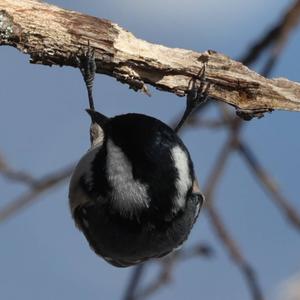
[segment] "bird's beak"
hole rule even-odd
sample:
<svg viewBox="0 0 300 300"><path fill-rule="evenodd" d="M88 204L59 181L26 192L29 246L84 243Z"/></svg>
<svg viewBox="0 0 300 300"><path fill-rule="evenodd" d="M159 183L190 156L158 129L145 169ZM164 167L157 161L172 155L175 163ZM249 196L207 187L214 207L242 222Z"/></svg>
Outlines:
<svg viewBox="0 0 300 300"><path fill-rule="evenodd" d="M109 118L102 114L94 110L90 109L86 109L87 113L90 115L92 123L96 123L101 127L107 122Z"/></svg>

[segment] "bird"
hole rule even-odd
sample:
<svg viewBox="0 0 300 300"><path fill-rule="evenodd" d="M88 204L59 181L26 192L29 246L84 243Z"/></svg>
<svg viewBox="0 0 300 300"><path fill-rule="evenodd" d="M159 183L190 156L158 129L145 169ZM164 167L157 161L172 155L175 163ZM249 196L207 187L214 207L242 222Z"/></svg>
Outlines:
<svg viewBox="0 0 300 300"><path fill-rule="evenodd" d="M142 114L130 113L108 117L94 109L92 90L93 81L96 67L93 53L88 45L88 50L80 59L80 69L84 78L88 92L91 108L86 110L91 119L90 133L91 147L80 159L71 177L69 188L69 200L70 210L76 225L83 233L92 249L108 263L117 267L127 267L142 263L147 260L165 256L177 249L186 241L197 218L205 199L199 187L191 157L187 148L177 133L192 109L199 104L195 103L207 96L200 93L192 93L193 102L190 97L185 113L175 130L156 118Z"/></svg>

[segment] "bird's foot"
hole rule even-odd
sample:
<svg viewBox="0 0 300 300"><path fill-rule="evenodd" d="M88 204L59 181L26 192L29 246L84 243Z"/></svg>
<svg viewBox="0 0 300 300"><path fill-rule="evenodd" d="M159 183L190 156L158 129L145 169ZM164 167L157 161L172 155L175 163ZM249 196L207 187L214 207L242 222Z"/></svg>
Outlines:
<svg viewBox="0 0 300 300"><path fill-rule="evenodd" d="M208 92L210 87L210 83L206 81L205 72L205 64L201 69L197 77L192 79L191 82L191 86L187 93L186 102L186 108L182 118L181 119L175 129L175 132L178 132L180 128L184 125L188 118L195 110L197 108L208 100Z"/></svg>
<svg viewBox="0 0 300 300"><path fill-rule="evenodd" d="M86 86L88 94L90 109L94 111L94 103L92 93L93 87L93 83L95 76L97 66L96 65L94 54L95 50L90 47L90 43L88 40L88 45L86 49L81 48L79 51L78 55L76 57L76 61L79 68L84 79Z"/></svg>

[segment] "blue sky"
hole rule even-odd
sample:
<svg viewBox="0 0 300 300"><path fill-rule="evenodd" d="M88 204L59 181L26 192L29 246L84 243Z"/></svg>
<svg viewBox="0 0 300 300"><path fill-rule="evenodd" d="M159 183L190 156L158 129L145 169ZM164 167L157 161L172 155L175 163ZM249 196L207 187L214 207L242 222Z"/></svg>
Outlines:
<svg viewBox="0 0 300 300"><path fill-rule="evenodd" d="M0 225L1 244L0 257L0 282L1 300L61 299L120 299L132 269L119 269L112 267L96 256L89 248L82 234L75 228L68 209L67 183L48 193L33 205L13 218ZM88 129L90 121L84 110L87 106L86 92L79 71L72 68L49 67L28 64L28 57L9 47L0 47L1 108L0 113L0 150L12 166L40 176L79 159L89 145ZM240 55L278 19L283 9L290 5L292 1L251 1L231 0L143 1L132 0L114 1L56 1L49 2L63 7L112 20L141 38L156 43L199 51L213 49L235 58ZM268 299L275 299L282 282L299 271L300 234L290 226L257 183L238 155L232 156L216 195L216 204L230 229L248 259L257 270L262 287ZM196 259L179 264L175 270L172 284L164 288L151 299L180 299L237 300L250 298L245 282L213 233L204 212L200 217L186 245L191 246L200 241L209 243L217 250L213 259ZM300 140L296 135L300 120L298 113L284 112L274 112L259 120L252 120L244 129L244 138L279 184L285 194L300 212L299 196ZM184 100L173 95L151 89L152 98L136 93L109 77L98 75L95 81L96 106L101 112L110 116L128 112L140 112L154 116L168 123L184 109ZM191 152L200 181L204 183L216 155L226 138L226 132L201 129L184 131L182 138ZM272 77L286 77L295 81L300 81L298 56L300 44L300 29L292 34ZM0 207L24 191L24 187L10 184L0 177ZM155 276L156 266L151 266L147 274L148 279ZM212 107L207 115L217 115Z"/></svg>

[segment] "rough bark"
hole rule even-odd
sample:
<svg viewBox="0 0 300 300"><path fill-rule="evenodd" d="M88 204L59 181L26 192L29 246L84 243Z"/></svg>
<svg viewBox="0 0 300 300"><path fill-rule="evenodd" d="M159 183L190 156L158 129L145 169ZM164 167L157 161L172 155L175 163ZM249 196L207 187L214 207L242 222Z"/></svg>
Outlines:
<svg viewBox="0 0 300 300"><path fill-rule="evenodd" d="M191 86L191 82L197 78L200 71L205 64L206 80L210 83L209 96L235 106L242 117L259 116L262 112L276 110L300 111L300 84L283 78L273 79L266 79L240 63L224 55L211 50L200 53L189 50L167 47L151 43L137 38L131 33L125 30L118 25L107 20L98 18L67 10L34 0L0 0L0 45L10 45L30 55L32 63L78 67L75 58L88 43L94 48L97 67L97 73L103 73L114 77L118 80L129 85L132 89L147 91L146 83L159 89L174 93L180 96L185 95Z"/></svg>

